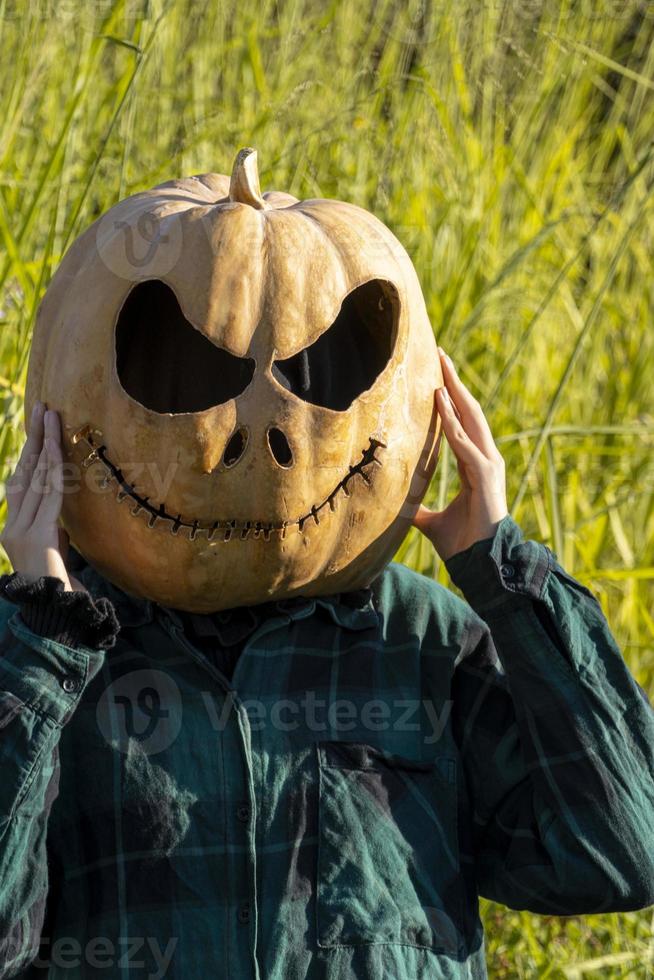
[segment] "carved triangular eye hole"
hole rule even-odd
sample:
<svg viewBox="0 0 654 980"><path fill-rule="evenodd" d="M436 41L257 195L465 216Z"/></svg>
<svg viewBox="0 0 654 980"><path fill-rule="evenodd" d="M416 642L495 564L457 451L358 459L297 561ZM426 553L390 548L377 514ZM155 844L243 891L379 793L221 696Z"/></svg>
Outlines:
<svg viewBox="0 0 654 980"><path fill-rule="evenodd" d="M355 288L345 297L336 320L313 344L287 359L274 361L271 372L279 383L296 395L309 403L337 411L345 411L357 397L372 386L390 359L396 338L400 304L396 287L387 280L373 279Z"/></svg>
<svg viewBox="0 0 654 980"><path fill-rule="evenodd" d="M171 288L160 280L147 280L135 286L129 294L120 312L116 327L116 349L118 378L125 391L145 407L159 413L179 413L200 412L239 396L253 379L255 360L236 356L216 346L184 317L176 296Z"/></svg>

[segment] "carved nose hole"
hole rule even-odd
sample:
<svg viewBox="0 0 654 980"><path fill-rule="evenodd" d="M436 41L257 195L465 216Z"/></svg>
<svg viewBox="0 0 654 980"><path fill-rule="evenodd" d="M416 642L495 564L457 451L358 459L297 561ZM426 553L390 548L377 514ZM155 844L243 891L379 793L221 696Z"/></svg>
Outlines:
<svg viewBox="0 0 654 980"><path fill-rule="evenodd" d="M240 459L245 449L247 441L247 432L243 429L238 429L231 437L224 451L223 458L223 462L226 467L231 467Z"/></svg>
<svg viewBox="0 0 654 980"><path fill-rule="evenodd" d="M283 432L277 428L272 427L268 431L268 440L271 451L277 463L284 467L290 467L292 464L292 453L287 439Z"/></svg>

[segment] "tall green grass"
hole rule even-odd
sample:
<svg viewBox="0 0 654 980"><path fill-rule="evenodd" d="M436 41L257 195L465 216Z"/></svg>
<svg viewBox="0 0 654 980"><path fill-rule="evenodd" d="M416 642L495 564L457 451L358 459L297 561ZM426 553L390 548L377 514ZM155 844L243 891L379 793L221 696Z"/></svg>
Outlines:
<svg viewBox="0 0 654 980"><path fill-rule="evenodd" d="M637 681L654 697L654 403L653 259L654 10L638 0L437 0L426 2L279 0L143 2L138 0L0 0L0 396L4 421L0 438L0 481L6 478L22 442L22 402L31 333L39 300L66 247L86 225L120 198L171 177L212 170L228 172L239 146L258 147L262 186L309 197L342 197L372 210L394 230L414 259L435 331L484 406L505 456L511 512L527 533L552 546L567 569L598 594ZM495 978L654 977L652 911L561 919L511 912L484 901L490 975ZM447 575L424 540L412 531L401 549L400 558L447 584ZM456 490L456 468L445 450L427 500L441 507Z"/></svg>

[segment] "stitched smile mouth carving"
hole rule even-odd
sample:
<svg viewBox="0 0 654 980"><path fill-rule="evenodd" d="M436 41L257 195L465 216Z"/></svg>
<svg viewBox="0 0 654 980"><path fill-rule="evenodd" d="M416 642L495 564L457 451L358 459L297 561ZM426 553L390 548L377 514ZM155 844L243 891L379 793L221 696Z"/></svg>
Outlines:
<svg viewBox="0 0 654 980"><path fill-rule="evenodd" d="M99 485L103 488L115 483L117 489L116 498L118 503L130 499L134 505L129 512L135 516L148 515L147 527L153 528L160 522L168 522L170 533L176 536L182 528L188 531L188 540L195 540L201 533L209 541L245 540L251 537L269 541L274 532L282 539L291 531L303 532L308 521L320 524L320 511L336 511L340 494L348 498L351 494L349 484L355 477L360 477L366 487L371 487L375 468L382 465L376 454L377 450L386 448L386 444L370 436L368 446L362 451L360 460L350 467L347 473L321 503L312 506L308 512L295 520L278 523L258 521L216 520L207 522L183 519L181 514L173 515L167 511L165 503L154 505L148 497L138 493L134 487L126 481L121 470L109 457L105 445L95 442L92 434L101 435L88 423L72 435L71 442L75 445L83 442L89 451L80 464L86 468L96 462L103 464L105 471L104 481Z"/></svg>

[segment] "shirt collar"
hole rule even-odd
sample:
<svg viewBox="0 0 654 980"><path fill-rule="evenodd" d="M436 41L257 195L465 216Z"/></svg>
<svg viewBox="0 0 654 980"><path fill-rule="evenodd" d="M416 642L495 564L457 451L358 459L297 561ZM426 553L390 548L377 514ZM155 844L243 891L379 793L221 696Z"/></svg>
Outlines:
<svg viewBox="0 0 654 980"><path fill-rule="evenodd" d="M312 615L317 607L324 609L337 624L347 629L354 630L366 629L378 623L378 615L374 606L372 592L369 587L349 592L315 597L297 596L268 603L265 608L272 607L270 611L283 613L293 619L302 619ZM263 612L264 607L249 607L253 613Z"/></svg>
<svg viewBox="0 0 654 980"><path fill-rule="evenodd" d="M356 591L329 596L317 597L315 601L326 610L337 624L347 629L354 630L363 630L378 625L379 618L373 602L373 596L371 588L365 588Z"/></svg>

